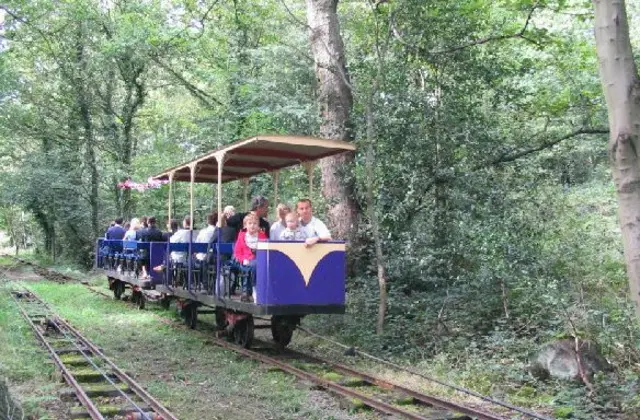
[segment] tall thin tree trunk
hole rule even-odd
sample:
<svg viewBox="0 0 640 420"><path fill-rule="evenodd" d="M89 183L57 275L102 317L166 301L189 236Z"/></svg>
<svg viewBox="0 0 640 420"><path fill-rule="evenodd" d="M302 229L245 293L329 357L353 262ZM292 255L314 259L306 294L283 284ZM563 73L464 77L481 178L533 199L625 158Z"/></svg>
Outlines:
<svg viewBox="0 0 640 420"><path fill-rule="evenodd" d="M125 82L125 87L126 91L125 98L125 104L123 105L122 152L122 163L127 175L131 174L132 163L137 151L137 141L134 136L134 119L138 111L144 103L146 93L144 84L140 78L144 70L144 66L132 68L131 73L122 73L122 77ZM133 217L134 204L131 195L131 189L124 189L122 195L122 205L124 217L129 218ZM133 67L133 63L125 62Z"/></svg>
<svg viewBox="0 0 640 420"><path fill-rule="evenodd" d="M94 133L89 102L89 94L86 80L88 80L88 71L87 60L85 56L84 35L84 29L81 22L78 27L76 43L76 58L79 72L75 81L77 93L77 99L84 135L85 157L85 164L88 168L90 172L90 188L89 201L91 212L90 220L91 218L92 238L96 238L99 233L98 197L99 185L99 176L97 168Z"/></svg>
<svg viewBox="0 0 640 420"><path fill-rule="evenodd" d="M249 40L248 35L248 25L240 18L243 12L242 7L246 7L246 4L239 4L239 0L233 0L234 12L235 31L230 40L231 55L232 57L230 65L235 67L231 69L228 88L229 96L229 109L232 116L233 138L238 139L242 138L245 134L247 119L247 101L243 97L241 86L246 75L246 70L249 66L248 44Z"/></svg>
<svg viewBox="0 0 640 420"><path fill-rule="evenodd" d="M379 291L379 301L376 327L376 331L380 336L384 331L384 324L387 308L387 278L385 260L379 226L374 197L374 178L376 131L374 117L374 96L377 92L378 80L376 79L373 84L372 91L368 98L366 106L367 138L367 143L365 159L365 170L367 182L366 189L366 198L367 214L371 227L374 241Z"/></svg>
<svg viewBox="0 0 640 420"><path fill-rule="evenodd" d="M346 66L346 61L343 41L341 37L337 11L338 0L307 0L307 14L310 42L315 62L315 69L318 82L319 103L322 119L320 134L323 138L345 140L352 140L353 134L350 127L350 115L353 103L353 98ZM322 176L322 191L329 204L328 215L330 226L337 237L353 241L357 228L357 208L353 193L354 189L353 181L345 181L341 172L351 166L354 158L354 154L343 154L336 157L322 159L320 164Z"/></svg>
<svg viewBox="0 0 640 420"><path fill-rule="evenodd" d="M602 85L607 105L610 130L609 151L619 208L619 216L623 239L625 258L631 293L631 298L635 305L636 311L640 315L640 163L638 155L640 148L640 83L630 41L628 22L624 0L594 0L595 14L595 37Z"/></svg>

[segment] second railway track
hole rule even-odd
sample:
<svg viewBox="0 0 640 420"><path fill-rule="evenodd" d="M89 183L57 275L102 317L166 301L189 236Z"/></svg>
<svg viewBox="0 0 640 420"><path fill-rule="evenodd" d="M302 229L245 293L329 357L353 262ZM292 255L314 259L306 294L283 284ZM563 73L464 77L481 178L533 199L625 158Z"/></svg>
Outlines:
<svg viewBox="0 0 640 420"><path fill-rule="evenodd" d="M281 351L265 343L260 349L250 350L239 347L219 337L212 340L209 334L205 337L214 344L248 358L277 368L335 394L394 418L405 418L417 420L450 419L470 419L503 420L509 418L493 412L463 404L441 397L413 390L359 370L314 356L292 350ZM42 277L53 275L58 282L81 281L44 268L23 260L17 260L34 267ZM89 285L85 284L89 290L104 297L111 298L109 294ZM176 322L172 322L160 316L161 321L176 327L181 326ZM207 331L196 331L200 333L206 333L216 326L207 325ZM543 416L525 416L540 419L547 419ZM255 328L260 328L259 323Z"/></svg>
<svg viewBox="0 0 640 420"><path fill-rule="evenodd" d="M70 409L70 417L75 419L88 418L95 420L118 418L156 420L178 420L169 410L156 400L140 385L116 365L94 344L83 336L80 332L51 310L49 306L31 291L24 289L12 291L12 296L21 313L48 352L70 388L62 392L61 399L76 399L83 406Z"/></svg>

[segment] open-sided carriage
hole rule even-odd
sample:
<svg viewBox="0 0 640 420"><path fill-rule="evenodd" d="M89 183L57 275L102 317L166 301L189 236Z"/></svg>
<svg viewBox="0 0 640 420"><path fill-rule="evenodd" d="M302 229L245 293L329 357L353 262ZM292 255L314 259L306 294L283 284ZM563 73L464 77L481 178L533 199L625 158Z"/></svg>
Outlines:
<svg viewBox="0 0 640 420"><path fill-rule="evenodd" d="M233 243L221 243L218 235L218 241L209 244L193 243L135 243L141 252L127 254L125 245L103 240L99 241L96 264L106 270L111 282L117 285L120 295L125 284L134 290L153 289L162 296L161 302L168 304L170 299L176 299L187 324L195 328L199 306L214 307L218 328L227 330L237 344L249 347L253 338L255 316L270 316L272 336L279 345L286 346L301 318L309 314L339 314L345 311L345 243L341 241L321 242L306 248L303 242L259 241L256 253L256 266L253 302L243 302L233 291L234 281L248 273L232 261ZM244 181L246 206L248 180L257 174L270 173L274 182L273 203L278 201L278 178L280 170L302 164L307 169L310 190L313 185L313 163L321 158L355 150L354 146L346 142L309 137L268 135L252 137L215 150L192 161L166 170L151 178L169 182L169 218L172 211L173 182L190 182L190 214L193 221L194 183L217 184L217 202L218 214L222 214L223 184L232 181ZM141 280L136 273L143 260L151 267L162 264L165 268L161 274L150 270L151 279ZM171 253L183 253L184 257L177 263L170 257ZM116 271L124 262L127 270ZM133 299L143 299L138 292Z"/></svg>

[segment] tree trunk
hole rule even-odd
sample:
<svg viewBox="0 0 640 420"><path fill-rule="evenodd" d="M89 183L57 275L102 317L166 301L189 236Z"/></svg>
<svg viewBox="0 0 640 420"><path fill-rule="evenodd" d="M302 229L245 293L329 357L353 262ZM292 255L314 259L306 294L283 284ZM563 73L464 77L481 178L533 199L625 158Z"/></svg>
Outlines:
<svg viewBox="0 0 640 420"><path fill-rule="evenodd" d="M123 106L122 151L122 164L128 176L131 176L132 164L137 148L137 141L133 135L134 123L134 118L144 103L146 95L145 87L142 81L139 79L144 71L144 66L137 67L132 63L124 61L125 63L133 68L130 74L122 72L122 77L125 82L125 102ZM130 189L124 189L122 193L122 210L125 218L132 218L134 207Z"/></svg>
<svg viewBox="0 0 640 420"><path fill-rule="evenodd" d="M99 233L98 197L99 191L99 177L96 158L93 124L89 102L89 95L87 83L88 77L87 58L85 57L84 30L82 24L79 24L77 33L76 46L76 57L79 73L75 79L76 92L80 117L82 123L85 151L85 161L84 163L90 172L90 187L89 202L91 211L90 220L91 218L92 240L97 237Z"/></svg>
<svg viewBox="0 0 640 420"><path fill-rule="evenodd" d="M631 293L631 298L635 305L636 311L640 315L640 172L638 152L640 148L640 83L630 41L628 23L624 0L594 0L595 12L595 37L602 85L607 105L610 129L609 151L619 208L619 216L623 239L625 258Z"/></svg>
<svg viewBox="0 0 640 420"><path fill-rule="evenodd" d="M242 85L246 75L246 70L250 64L248 52L249 48L248 27L240 17L243 12L239 7L238 1L234 0L234 13L235 31L232 35L229 40L231 52L231 66L232 66L228 90L229 96L229 113L231 117L232 135L234 139L240 139L244 137L246 133L246 126L248 111L248 105L245 96L242 92Z"/></svg>
<svg viewBox="0 0 640 420"><path fill-rule="evenodd" d="M307 15L311 48L314 56L316 76L318 80L318 98L322 120L319 133L323 138L343 140L352 140L353 135L350 126L350 113L354 102L348 76L343 42L340 33L337 11L338 0L307 0ZM353 164L354 154L343 154L338 156L322 159L320 163L322 178L322 193L328 201L328 221L336 237L353 241L357 228L357 209L353 193L354 189L353 180L345 181L342 172Z"/></svg>
<svg viewBox="0 0 640 420"><path fill-rule="evenodd" d="M366 202L367 212L373 235L379 288L379 301L376 328L376 334L381 335L384 331L384 324L387 308L387 278L385 260L379 226L374 197L374 175L375 155L376 133L374 117L374 96L377 91L378 80L376 79L373 84L372 91L369 96L366 104L367 144L365 159L365 170L367 182L366 187Z"/></svg>

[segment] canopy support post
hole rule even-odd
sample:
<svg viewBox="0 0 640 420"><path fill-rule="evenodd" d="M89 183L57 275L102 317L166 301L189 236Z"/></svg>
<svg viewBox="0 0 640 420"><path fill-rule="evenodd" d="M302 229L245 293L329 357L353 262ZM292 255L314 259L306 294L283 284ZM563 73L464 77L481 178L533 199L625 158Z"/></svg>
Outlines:
<svg viewBox="0 0 640 420"><path fill-rule="evenodd" d="M225 159L225 152L221 151L214 155L216 159L217 163L217 206L218 214L221 215L222 213L222 185L223 167Z"/></svg>
<svg viewBox="0 0 640 420"><path fill-rule="evenodd" d="M311 161L309 162L305 162L302 164L305 169L306 170L309 184L309 197L308 197L310 200L313 192L313 178L315 166L315 162Z"/></svg>
<svg viewBox="0 0 640 420"><path fill-rule="evenodd" d="M173 186L174 172L170 172L169 175L169 186L168 207L168 222L169 224L172 218L172 212L173 192Z"/></svg>
<svg viewBox="0 0 640 420"><path fill-rule="evenodd" d="M186 260L188 264L188 273L187 290L191 291L192 267L191 259L193 256L192 248L193 238L194 212L194 185L197 162L196 162L189 166L190 170L190 224L189 231L190 229L189 240L189 250L188 255Z"/></svg>
<svg viewBox="0 0 640 420"><path fill-rule="evenodd" d="M278 196L279 172L279 170L275 170L271 172L271 173L273 181L274 199L273 198L274 208L276 212L276 216L275 218L277 221L279 216L277 213L277 206L279 198Z"/></svg>
<svg viewBox="0 0 640 420"><path fill-rule="evenodd" d="M197 163L193 163L195 164L190 165L190 209L190 215L191 223L190 230L193 230L194 207L194 187L195 175L196 167Z"/></svg>
<svg viewBox="0 0 640 420"><path fill-rule="evenodd" d="M248 196L249 182L249 178L243 178L244 190L243 195L244 205L244 209L245 211L249 211L248 204Z"/></svg>
<svg viewBox="0 0 640 420"><path fill-rule="evenodd" d="M216 190L216 185L212 185L212 189L211 191L212 197L211 195L212 200L211 205L211 211L212 213L216 210L217 204L216 206L217 201L215 200L217 189Z"/></svg>
<svg viewBox="0 0 640 420"><path fill-rule="evenodd" d="M221 218L222 214L222 178L225 152L221 151L214 155L217 162L217 195L218 217ZM221 258L220 254L221 234L217 234L216 259L216 271L215 296L220 297L221 282L223 279L221 271ZM222 224L220 224L220 228L223 228ZM222 287L224 291L226 288Z"/></svg>

